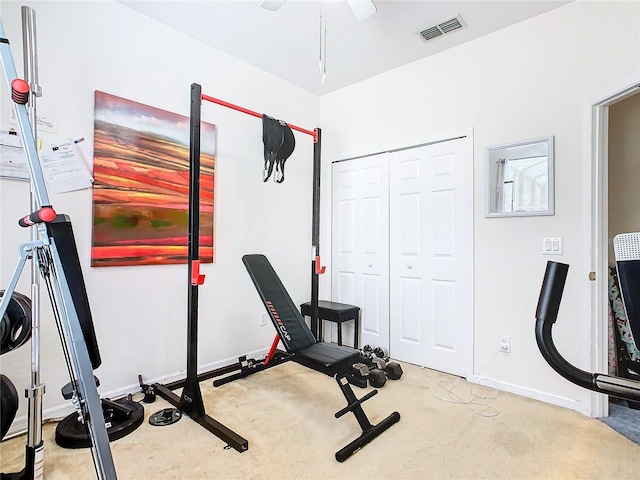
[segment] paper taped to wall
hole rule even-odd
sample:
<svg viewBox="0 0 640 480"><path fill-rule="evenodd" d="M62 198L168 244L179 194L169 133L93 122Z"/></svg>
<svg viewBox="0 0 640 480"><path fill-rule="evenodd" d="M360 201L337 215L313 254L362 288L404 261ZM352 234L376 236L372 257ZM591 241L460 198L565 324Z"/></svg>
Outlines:
<svg viewBox="0 0 640 480"><path fill-rule="evenodd" d="M92 187L93 183L91 171L92 145L83 137L75 140L62 141L58 143L51 143L39 151L38 155L47 187L56 193L63 193ZM0 134L0 177L17 180L30 180L30 174L28 162L21 139L17 132L3 130Z"/></svg>
<svg viewBox="0 0 640 480"><path fill-rule="evenodd" d="M16 132L0 131L0 177L21 180L29 180L30 174L26 156L23 147L21 138Z"/></svg>
<svg viewBox="0 0 640 480"><path fill-rule="evenodd" d="M49 188L56 193L63 193L92 187L93 179L89 169L75 141L70 140L62 143L52 144L42 149L39 155L46 183Z"/></svg>

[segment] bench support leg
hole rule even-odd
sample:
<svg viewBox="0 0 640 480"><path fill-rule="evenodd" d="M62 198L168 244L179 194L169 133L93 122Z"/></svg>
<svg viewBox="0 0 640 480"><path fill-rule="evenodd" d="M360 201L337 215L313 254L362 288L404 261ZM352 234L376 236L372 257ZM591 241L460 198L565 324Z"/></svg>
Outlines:
<svg viewBox="0 0 640 480"><path fill-rule="evenodd" d="M338 462L343 462L357 451L369 443L375 438L400 420L400 413L394 412L376 425L372 425L363 409L361 404L376 394L377 390L372 391L361 399L356 397L349 383L347 376L344 374L337 374L335 378L347 402L347 407L336 413L336 419L349 412L353 413L357 420L362 430L362 435L335 453L335 457Z"/></svg>

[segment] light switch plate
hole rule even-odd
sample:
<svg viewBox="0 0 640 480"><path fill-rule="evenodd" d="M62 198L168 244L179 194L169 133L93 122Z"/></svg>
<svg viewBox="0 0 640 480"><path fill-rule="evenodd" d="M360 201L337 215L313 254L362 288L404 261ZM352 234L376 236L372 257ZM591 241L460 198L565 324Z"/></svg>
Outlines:
<svg viewBox="0 0 640 480"><path fill-rule="evenodd" d="M563 255L563 242L561 237L544 237L542 240L542 255Z"/></svg>

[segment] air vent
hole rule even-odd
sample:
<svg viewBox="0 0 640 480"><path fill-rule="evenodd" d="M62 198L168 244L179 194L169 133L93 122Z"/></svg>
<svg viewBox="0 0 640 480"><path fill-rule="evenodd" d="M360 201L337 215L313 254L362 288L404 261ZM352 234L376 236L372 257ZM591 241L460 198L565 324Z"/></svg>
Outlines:
<svg viewBox="0 0 640 480"><path fill-rule="evenodd" d="M443 32L436 26L432 27L424 30L420 32L420 35L427 41L437 37L443 35Z"/></svg>
<svg viewBox="0 0 640 480"><path fill-rule="evenodd" d="M437 25L422 30L419 34L425 41L428 41L443 35L459 29L463 28L467 26L466 24L460 15L442 22Z"/></svg>

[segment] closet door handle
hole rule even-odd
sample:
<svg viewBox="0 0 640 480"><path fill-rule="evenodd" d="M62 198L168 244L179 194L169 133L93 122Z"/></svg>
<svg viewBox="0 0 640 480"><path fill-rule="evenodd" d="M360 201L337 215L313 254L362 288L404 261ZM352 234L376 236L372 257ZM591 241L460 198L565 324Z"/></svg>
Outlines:
<svg viewBox="0 0 640 480"><path fill-rule="evenodd" d="M410 264L408 264L407 267L407 269L412 269L412 265Z"/></svg>
<svg viewBox="0 0 640 480"><path fill-rule="evenodd" d="M368 265L369 269L370 268L373 266L370 262Z"/></svg>

